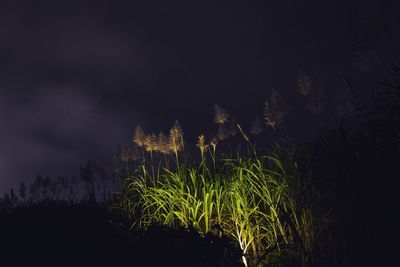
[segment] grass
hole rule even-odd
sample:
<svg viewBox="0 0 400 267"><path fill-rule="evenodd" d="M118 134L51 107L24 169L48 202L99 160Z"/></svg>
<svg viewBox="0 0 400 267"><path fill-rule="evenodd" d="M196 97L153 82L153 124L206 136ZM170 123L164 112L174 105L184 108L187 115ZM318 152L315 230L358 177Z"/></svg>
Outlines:
<svg viewBox="0 0 400 267"><path fill-rule="evenodd" d="M183 130L177 122L170 132L169 143L165 143L166 137L157 141L154 134L146 138L143 131L138 127L140 135L134 138L136 146L148 153L143 153L142 160L135 169L125 180L119 205L132 218L132 227L145 229L154 222L174 228L194 228L202 237L211 232L221 236L225 235L234 240L243 252L243 262L245 266L260 264L272 256L289 255L304 266L311 265L318 227L323 227L321 213L312 202L315 191L305 172L299 170L298 158L304 151L301 146L293 145L282 141L274 145L271 151L260 156L249 137L238 124L237 127L247 145L245 152L239 151L234 155L226 156L219 149L219 142L215 139L207 144L204 136L200 135L197 145L199 152L199 160L189 160L184 154ZM226 123L219 118L216 123ZM225 111L218 109L219 115Z"/></svg>

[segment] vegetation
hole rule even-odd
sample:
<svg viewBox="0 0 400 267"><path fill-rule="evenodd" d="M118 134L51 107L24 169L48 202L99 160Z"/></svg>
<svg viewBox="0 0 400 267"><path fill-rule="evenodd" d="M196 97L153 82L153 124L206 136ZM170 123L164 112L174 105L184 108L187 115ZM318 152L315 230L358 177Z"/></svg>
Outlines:
<svg viewBox="0 0 400 267"><path fill-rule="evenodd" d="M136 156L129 157L141 160L128 175L123 188L119 205L133 220L132 226L144 229L155 222L171 227L194 228L202 237L211 232L217 235L224 235L234 240L244 253L242 259L245 266L269 262L276 256L285 255L285 258L304 266L310 266L315 260L318 236L326 227L327 213L318 207L318 189L313 185L309 171L303 168L301 162L309 156L306 145L280 141L276 143L268 153L260 153L247 134L239 124L232 128L230 117L221 107L216 106L214 122L218 125L218 134L207 143L204 135L199 136L196 146L198 150L197 157L191 160L186 153L183 130L177 121L166 138L161 132L157 138L155 134L146 135L141 128L137 127L134 137L135 148L128 151L132 153L140 149L144 151L142 157ZM282 123L284 112L280 108L277 92L273 91L270 101L266 102L265 122L274 130ZM226 154L222 147L225 139L239 132L246 145L232 154Z"/></svg>
<svg viewBox="0 0 400 267"><path fill-rule="evenodd" d="M398 226L394 215L397 192L393 184L398 175L400 140L400 69L396 66L385 80L376 85L372 104L361 107L353 94L351 101L358 108L334 128L324 128L312 143L296 142L281 139L282 131L286 134L285 118L288 114L283 98L274 90L264 105L263 119L257 118L248 130L240 125L220 106L214 106L216 133L212 136L199 135L196 144L189 143L179 122L175 122L168 134L147 134L138 125L133 136L133 146L121 145L113 163L114 176L110 177L98 163L90 162L80 169L80 180L61 177L54 179L37 175L30 187L22 183L18 191L11 190L0 201L0 221L6 242L13 239L7 229L26 229L17 240L27 236L39 240L40 231L17 224L27 222L31 225L35 216L42 218L36 226L44 232L52 229L47 224L68 227L80 224L86 227L76 231L83 234L92 229L88 238L100 244L104 237L105 243L117 241L118 245L114 247L117 257L122 260L136 250L136 255L147 255L143 262L149 266L171 265L176 266L214 266L353 266L394 266L389 255L397 255L390 243L398 239L392 237ZM327 107L324 80L319 72L312 77L299 70L297 91L309 101L307 108L315 116L318 126L322 126L324 111ZM88 210L93 210L97 221L103 215L104 207L110 206L128 216L128 222L116 219L121 214L112 214L107 223L101 223L97 229ZM271 147L255 145L266 126L276 137ZM115 196L111 194L110 185L115 186L120 180L115 178L122 178L122 187ZM89 258L93 257L104 248L97 248ZM154 252L160 257L150 262ZM98 212L97 202L104 204ZM187 256L176 256L176 250ZM52 218L58 217L59 221L53 223ZM72 236L72 229L64 238ZM72 218L85 218L77 222ZM76 242L81 236L68 242ZM189 242L192 248L187 247L185 242ZM76 208L76 213L67 213ZM56 241L51 239L49 245Z"/></svg>
<svg viewBox="0 0 400 267"><path fill-rule="evenodd" d="M146 229L155 222L173 228L193 228L201 235L228 236L242 251L242 263L248 266L392 266L391 236L381 233L382 229L397 229L394 218L383 219L371 214L377 212L387 215L393 214L396 192L395 187L388 187L381 191L376 189L383 176L390 185L398 172L396 168L399 159L399 113L399 68L393 68L388 78L376 85L373 102L361 107L354 94L349 98L356 110L342 119L338 126L331 128L325 126L323 110L327 108L324 82L322 77L316 83L303 73L299 72L299 92L310 101L308 106L321 130L318 138L311 143L284 141L278 136L269 150L263 150L255 145L256 136L264 130L262 124L276 133L285 129L284 119L287 114L281 96L274 90L264 106L264 122L257 118L248 132L219 106L215 106L214 122L217 126L217 133L209 138L199 134L196 146L197 152L193 153L194 146L185 141L183 131L179 123L175 123L168 136L147 134L138 126L133 139L135 145L129 151L136 155L131 157L136 159L126 176L118 205L130 218L134 229ZM233 154L230 149L239 136L241 143ZM388 244L381 247L376 244Z"/></svg>

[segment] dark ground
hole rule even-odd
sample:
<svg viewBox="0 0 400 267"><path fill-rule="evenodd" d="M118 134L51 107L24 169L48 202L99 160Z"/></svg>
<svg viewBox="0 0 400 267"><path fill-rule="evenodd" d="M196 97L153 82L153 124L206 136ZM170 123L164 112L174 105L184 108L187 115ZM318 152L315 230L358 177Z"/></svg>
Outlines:
<svg viewBox="0 0 400 267"><path fill-rule="evenodd" d="M1 262L11 262L13 266L57 266L65 264L69 266L177 266L241 266L240 261L241 251L236 249L225 237L208 236L202 239L195 231L185 230L173 230L164 228L160 226L152 226L144 233L130 231L125 219L117 213L113 213L99 207L56 205L38 205L30 208L22 207L0 212Z"/></svg>

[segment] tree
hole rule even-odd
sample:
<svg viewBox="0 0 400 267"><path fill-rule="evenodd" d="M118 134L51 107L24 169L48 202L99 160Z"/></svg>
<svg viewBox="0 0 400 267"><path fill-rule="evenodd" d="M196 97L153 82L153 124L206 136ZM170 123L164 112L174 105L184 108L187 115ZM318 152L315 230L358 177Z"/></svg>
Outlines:
<svg viewBox="0 0 400 267"><path fill-rule="evenodd" d="M13 188L11 188L10 191L10 195L11 205L14 206L18 201L18 197L15 193Z"/></svg>
<svg viewBox="0 0 400 267"><path fill-rule="evenodd" d="M44 198L49 198L49 194L50 188L52 183L50 177L47 176L44 180L43 183Z"/></svg>
<svg viewBox="0 0 400 267"><path fill-rule="evenodd" d="M44 184L44 180L41 175L36 174L33 184L31 185L31 189L33 194L32 196L34 200L36 200L40 201L43 199L44 189L43 191Z"/></svg>
<svg viewBox="0 0 400 267"><path fill-rule="evenodd" d="M94 203L95 202L95 198L94 179L94 174L92 166L92 162L88 161L85 167L80 167L80 178L85 182L87 194L88 197L90 202Z"/></svg>
<svg viewBox="0 0 400 267"><path fill-rule="evenodd" d="M20 184L19 193L20 198L21 198L25 203L27 199L27 192L26 192L27 190L25 185L22 181Z"/></svg>
<svg viewBox="0 0 400 267"><path fill-rule="evenodd" d="M77 198L77 193L74 189L78 184L78 180L76 176L77 175L73 175L70 180L69 182L70 186L70 199L69 199L72 204Z"/></svg>
<svg viewBox="0 0 400 267"><path fill-rule="evenodd" d="M5 194L2 200L2 206L5 208L10 208L12 206L12 202L11 198L9 194Z"/></svg>

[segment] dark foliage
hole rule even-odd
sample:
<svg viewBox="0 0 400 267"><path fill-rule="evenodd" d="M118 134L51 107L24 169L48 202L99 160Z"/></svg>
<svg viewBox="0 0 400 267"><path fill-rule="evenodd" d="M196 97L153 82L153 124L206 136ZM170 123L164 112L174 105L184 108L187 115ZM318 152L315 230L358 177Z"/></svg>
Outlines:
<svg viewBox="0 0 400 267"><path fill-rule="evenodd" d="M325 131L313 145L314 149L313 165L315 178L326 186L326 208L331 210L333 219L329 242L334 255L324 266L395 266L396 244L398 237L397 201L400 157L399 139L400 135L400 68L394 68L390 76L384 81L378 83L375 89L375 98L371 104L358 110L344 121L339 127Z"/></svg>

